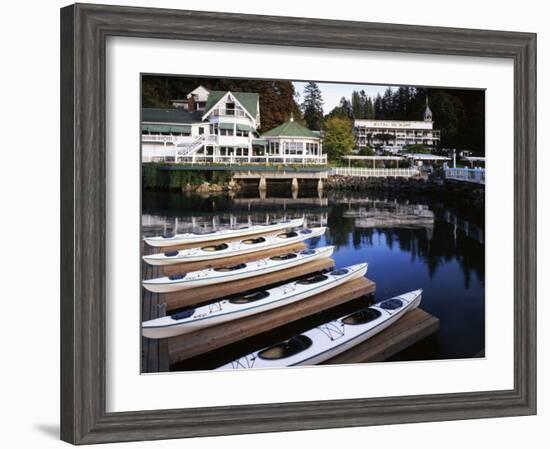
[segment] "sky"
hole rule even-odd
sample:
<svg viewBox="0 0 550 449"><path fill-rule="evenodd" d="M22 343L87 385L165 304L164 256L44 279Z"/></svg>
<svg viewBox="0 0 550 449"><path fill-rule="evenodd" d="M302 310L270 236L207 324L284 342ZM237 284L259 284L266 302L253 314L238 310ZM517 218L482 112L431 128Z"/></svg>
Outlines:
<svg viewBox="0 0 550 449"><path fill-rule="evenodd" d="M351 100L351 95L354 90L359 91L364 90L366 94L373 98L380 92L381 96L388 87L394 87L396 86L361 84L326 83L317 82L317 84L322 93L322 97L324 102L323 107L324 114L328 113L335 107L339 105L340 101L343 96ZM299 104L304 100L304 88L308 82L293 82L294 88L300 95Z"/></svg>

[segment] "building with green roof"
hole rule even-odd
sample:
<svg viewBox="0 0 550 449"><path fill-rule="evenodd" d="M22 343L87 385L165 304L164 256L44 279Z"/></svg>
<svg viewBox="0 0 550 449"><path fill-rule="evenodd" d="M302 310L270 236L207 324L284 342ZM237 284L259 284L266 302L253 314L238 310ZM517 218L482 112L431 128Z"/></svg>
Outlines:
<svg viewBox="0 0 550 449"><path fill-rule="evenodd" d="M315 164L326 163L326 157L323 156L321 139L318 134L291 120L261 135L257 132L261 125L259 94L249 92L211 91L199 85L182 100L173 100L174 109L142 108L141 130L142 134L142 161L147 162L158 161L196 163L292 163Z"/></svg>
<svg viewBox="0 0 550 449"><path fill-rule="evenodd" d="M323 155L322 148L322 140L319 132L315 132L295 121L291 115L290 120L262 134L260 138L266 142L266 153L271 156L278 156L283 158L284 163L290 160L302 157L303 160L318 160L322 163L326 163L326 159Z"/></svg>

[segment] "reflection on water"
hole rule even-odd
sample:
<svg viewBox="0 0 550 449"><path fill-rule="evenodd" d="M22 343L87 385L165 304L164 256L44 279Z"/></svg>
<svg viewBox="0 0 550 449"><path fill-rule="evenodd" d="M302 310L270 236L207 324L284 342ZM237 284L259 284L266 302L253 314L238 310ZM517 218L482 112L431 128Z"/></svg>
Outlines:
<svg viewBox="0 0 550 449"><path fill-rule="evenodd" d="M304 217L309 226L328 225L327 233L322 237L308 243L311 247L336 245L334 257L337 267L367 261L369 265L368 277L377 283L376 299L379 300L418 288L424 288L422 308L440 319L440 333L393 358L397 360L410 359L454 358L472 357L484 350L484 229L482 212L460 211L432 198L424 198L408 195L392 197L360 193L330 193L324 197L317 196L289 198L272 196L262 199L256 194L240 194L233 198L226 196L202 197L163 192L143 192L143 235L177 232L216 230L224 227L267 222L277 219Z"/></svg>

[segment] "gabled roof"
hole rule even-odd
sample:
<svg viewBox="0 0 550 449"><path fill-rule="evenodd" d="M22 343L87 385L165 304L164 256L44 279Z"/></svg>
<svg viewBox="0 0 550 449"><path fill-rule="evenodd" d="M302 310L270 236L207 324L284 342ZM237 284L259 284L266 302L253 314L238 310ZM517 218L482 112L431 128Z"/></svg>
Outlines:
<svg viewBox="0 0 550 449"><path fill-rule="evenodd" d="M259 94L255 93L243 92L231 92L230 92L242 106L253 118L256 118L258 111L258 106ZM229 91L210 91L204 110L207 114Z"/></svg>
<svg viewBox="0 0 550 449"><path fill-rule="evenodd" d="M161 108L142 108L142 122L165 123L196 123L201 122L202 115L202 111L188 111L182 108L165 109Z"/></svg>
<svg viewBox="0 0 550 449"><path fill-rule="evenodd" d="M190 98L192 95L197 93L201 91L202 90L207 94L209 94L210 91L203 86L201 85L197 86L197 87L187 94L187 98Z"/></svg>
<svg viewBox="0 0 550 449"><path fill-rule="evenodd" d="M262 137L275 137L279 136L284 137L300 137L319 138L319 135L307 128L294 121L288 121L277 127L266 132L262 134Z"/></svg>

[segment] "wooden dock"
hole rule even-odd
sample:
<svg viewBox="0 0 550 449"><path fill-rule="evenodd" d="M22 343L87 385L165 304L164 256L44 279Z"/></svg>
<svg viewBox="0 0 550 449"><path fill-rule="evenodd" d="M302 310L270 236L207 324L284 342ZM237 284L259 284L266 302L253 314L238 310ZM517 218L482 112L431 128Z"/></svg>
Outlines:
<svg viewBox="0 0 550 449"><path fill-rule="evenodd" d="M196 358L225 351L226 347L240 345L242 341L262 335L286 326L302 326L304 320L319 314L318 320L325 313L337 312L341 307L347 308L356 299L375 293L376 284L367 278L359 278L342 285L337 288L280 308L236 320L182 336L167 339L155 340L142 337L142 372L147 373L170 371L170 366L178 364L193 366ZM165 294L155 294L142 289L142 319L146 320L167 315L166 311L206 303L227 296L291 280L332 267L334 263L333 259L327 258L282 271L214 286L208 286ZM408 313L394 324L373 338L325 362L329 364L357 363L383 361L439 330L439 320L419 308ZM305 249L304 242L281 248L211 261L196 262L163 267L153 267L143 263L143 279L187 271L192 271L212 267L227 266ZM152 248L143 248L148 252L152 252Z"/></svg>
<svg viewBox="0 0 550 449"><path fill-rule="evenodd" d="M161 269L164 275L169 275L184 272L196 271L207 268L216 268L244 263L260 259L303 250L308 247L302 242L301 243L293 244L287 246L236 256L210 260L211 261L201 261L185 263L181 263L170 265L162 266Z"/></svg>
<svg viewBox="0 0 550 449"><path fill-rule="evenodd" d="M142 354L141 373L165 372L169 371L168 354L168 344L167 340L155 340L141 337L141 350ZM149 292L142 288L142 306L141 315L143 321L161 317L166 315L166 308L160 294ZM158 267L148 266L142 262L143 267L142 271L144 278L156 277L160 276Z"/></svg>
<svg viewBox="0 0 550 449"><path fill-rule="evenodd" d="M263 275L235 281L227 282L222 285L213 285L201 287L175 292L168 293L164 295L164 300L168 311L176 309L205 303L216 299L220 297L220 291L226 296L257 289L274 284L282 282L288 282L292 279L304 276L310 273L318 272L333 267L335 263L333 259L328 258L324 258L291 268Z"/></svg>
<svg viewBox="0 0 550 449"><path fill-rule="evenodd" d="M181 361L219 348L232 343L275 328L338 305L375 291L375 283L365 278L361 278L347 282L336 288L286 306L233 321L181 336L170 338L168 342L168 352L170 365Z"/></svg>
<svg viewBox="0 0 550 449"><path fill-rule="evenodd" d="M396 322L380 333L365 342L354 347L343 353L338 355L323 363L324 364L347 364L383 361L432 334L439 329L439 319L418 308L407 313Z"/></svg>

